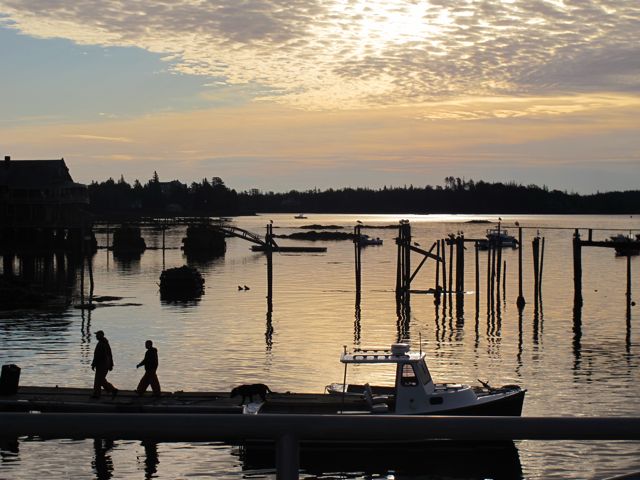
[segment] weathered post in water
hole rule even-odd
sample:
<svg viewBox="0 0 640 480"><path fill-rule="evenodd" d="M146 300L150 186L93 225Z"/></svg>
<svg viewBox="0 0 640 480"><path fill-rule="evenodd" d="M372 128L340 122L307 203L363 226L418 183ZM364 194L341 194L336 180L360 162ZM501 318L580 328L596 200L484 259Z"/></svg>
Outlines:
<svg viewBox="0 0 640 480"><path fill-rule="evenodd" d="M460 234L457 238L456 248L457 248L457 287L457 291L458 295L464 294L464 272L465 268L464 261L464 235Z"/></svg>
<svg viewBox="0 0 640 480"><path fill-rule="evenodd" d="M542 289L543 267L544 261L545 241L545 237L542 237L541 243L540 256L539 278L538 285L539 289L539 293L540 299L542 296Z"/></svg>
<svg viewBox="0 0 640 480"><path fill-rule="evenodd" d="M522 227L519 226L518 229L518 289L518 295L516 303L519 310L523 309L526 303L523 296L522 277L522 251L523 247L522 238Z"/></svg>
<svg viewBox="0 0 640 480"><path fill-rule="evenodd" d="M266 225L267 233L265 237L265 252L267 259L267 298L268 308L271 309L272 307L272 293L273 273L272 264L273 242L272 223Z"/></svg>
<svg viewBox="0 0 640 480"><path fill-rule="evenodd" d="M575 229L573 240L573 256L574 278L574 306L579 306L580 308L583 304L582 289L582 279L581 244L579 229Z"/></svg>
<svg viewBox="0 0 640 480"><path fill-rule="evenodd" d="M506 260L503 260L503 268L502 272L503 278L502 276L503 286L503 301L505 301L506 297L506 279L507 265Z"/></svg>
<svg viewBox="0 0 640 480"><path fill-rule="evenodd" d="M440 253L441 251L440 240L437 240L436 245L436 254L438 258L438 262L435 269L435 284L434 303L438 306L440 303L440 298L441 288L439 282L440 267L441 257Z"/></svg>
<svg viewBox="0 0 640 480"><path fill-rule="evenodd" d="M627 260L627 265L626 298L626 313L627 321L630 321L631 317L631 303L632 305L631 296L631 256L628 252L626 260Z"/></svg>
<svg viewBox="0 0 640 480"><path fill-rule="evenodd" d="M479 311L480 294L479 291L480 287L479 283L480 279L479 266L479 246L477 241L474 242L475 258L475 281L476 303L476 315L478 315Z"/></svg>
<svg viewBox="0 0 640 480"><path fill-rule="evenodd" d="M401 220L399 226L399 233L396 242L398 246L396 289L396 296L398 301L408 302L408 300L411 278L410 264L411 242L411 227L408 220Z"/></svg>
<svg viewBox="0 0 640 480"><path fill-rule="evenodd" d="M534 304L537 308L539 301L539 251L540 237L536 236L532 241L533 270L534 276Z"/></svg>
<svg viewBox="0 0 640 480"><path fill-rule="evenodd" d="M360 305L361 295L361 232L361 226L357 224L354 228L354 237L353 241L354 243L355 265L355 272L356 294L356 305Z"/></svg>
<svg viewBox="0 0 640 480"><path fill-rule="evenodd" d="M449 302L452 303L453 280L453 266L454 254L453 256L454 248L454 243L452 237L449 240L449 282L448 286L449 296Z"/></svg>

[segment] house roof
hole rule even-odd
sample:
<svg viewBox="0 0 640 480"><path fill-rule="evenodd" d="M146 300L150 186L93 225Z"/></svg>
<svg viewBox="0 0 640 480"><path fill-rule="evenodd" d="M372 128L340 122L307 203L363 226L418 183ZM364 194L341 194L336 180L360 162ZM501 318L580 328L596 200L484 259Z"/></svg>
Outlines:
<svg viewBox="0 0 640 480"><path fill-rule="evenodd" d="M5 159L0 166L0 185L12 188L28 188L37 189L41 188L85 186L74 182L65 163L64 159L54 160L9 160Z"/></svg>

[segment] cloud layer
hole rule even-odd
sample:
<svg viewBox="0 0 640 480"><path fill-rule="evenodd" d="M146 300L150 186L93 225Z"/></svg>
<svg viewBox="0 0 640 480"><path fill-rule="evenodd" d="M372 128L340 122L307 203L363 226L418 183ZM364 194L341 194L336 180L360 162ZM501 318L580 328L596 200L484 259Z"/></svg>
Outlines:
<svg viewBox="0 0 640 480"><path fill-rule="evenodd" d="M464 97L509 96L549 96L596 92L637 93L640 88L640 5L637 0L528 1L360 0L201 0L140 1L92 0L0 0L0 24L40 38L64 37L80 44L138 47L162 54L176 71L212 77L223 83L261 85L262 98L304 108L319 109L401 106Z"/></svg>

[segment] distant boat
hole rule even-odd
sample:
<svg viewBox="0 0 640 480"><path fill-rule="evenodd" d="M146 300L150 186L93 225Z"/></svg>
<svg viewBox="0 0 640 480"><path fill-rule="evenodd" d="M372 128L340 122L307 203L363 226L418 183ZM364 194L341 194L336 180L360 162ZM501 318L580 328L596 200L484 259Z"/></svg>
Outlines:
<svg viewBox="0 0 640 480"><path fill-rule="evenodd" d="M373 245L378 246L383 244L383 240L377 237L376 238L372 238L365 234L360 234L359 239L358 237L358 242L360 246L368 246Z"/></svg>
<svg viewBox="0 0 640 480"><path fill-rule="evenodd" d="M508 233L507 229L494 228L486 230L486 240L482 240L478 242L478 247L482 250L487 250L490 246L497 247L503 247L515 249L518 248L518 242L516 238Z"/></svg>
<svg viewBox="0 0 640 480"><path fill-rule="evenodd" d="M308 218L303 214L301 213L299 214L293 217L296 219L304 219Z"/></svg>

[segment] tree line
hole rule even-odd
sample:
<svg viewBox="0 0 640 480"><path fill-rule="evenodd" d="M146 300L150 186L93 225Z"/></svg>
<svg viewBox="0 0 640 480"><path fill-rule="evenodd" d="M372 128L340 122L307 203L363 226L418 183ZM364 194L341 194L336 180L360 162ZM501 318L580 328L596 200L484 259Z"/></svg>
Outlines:
<svg viewBox="0 0 640 480"><path fill-rule="evenodd" d="M119 214L159 215L163 214L225 216L263 212L348 213L531 213L558 214L634 214L640 211L640 190L583 195L557 190L550 190L545 186L467 180L451 176L444 178L444 185L436 185L371 188L350 188L280 192L264 192L256 189L240 192L228 188L219 176L186 185L178 181L162 182L155 171L152 178L144 184L136 179L131 186L123 177L116 181L93 182L88 186L91 210L98 215Z"/></svg>

